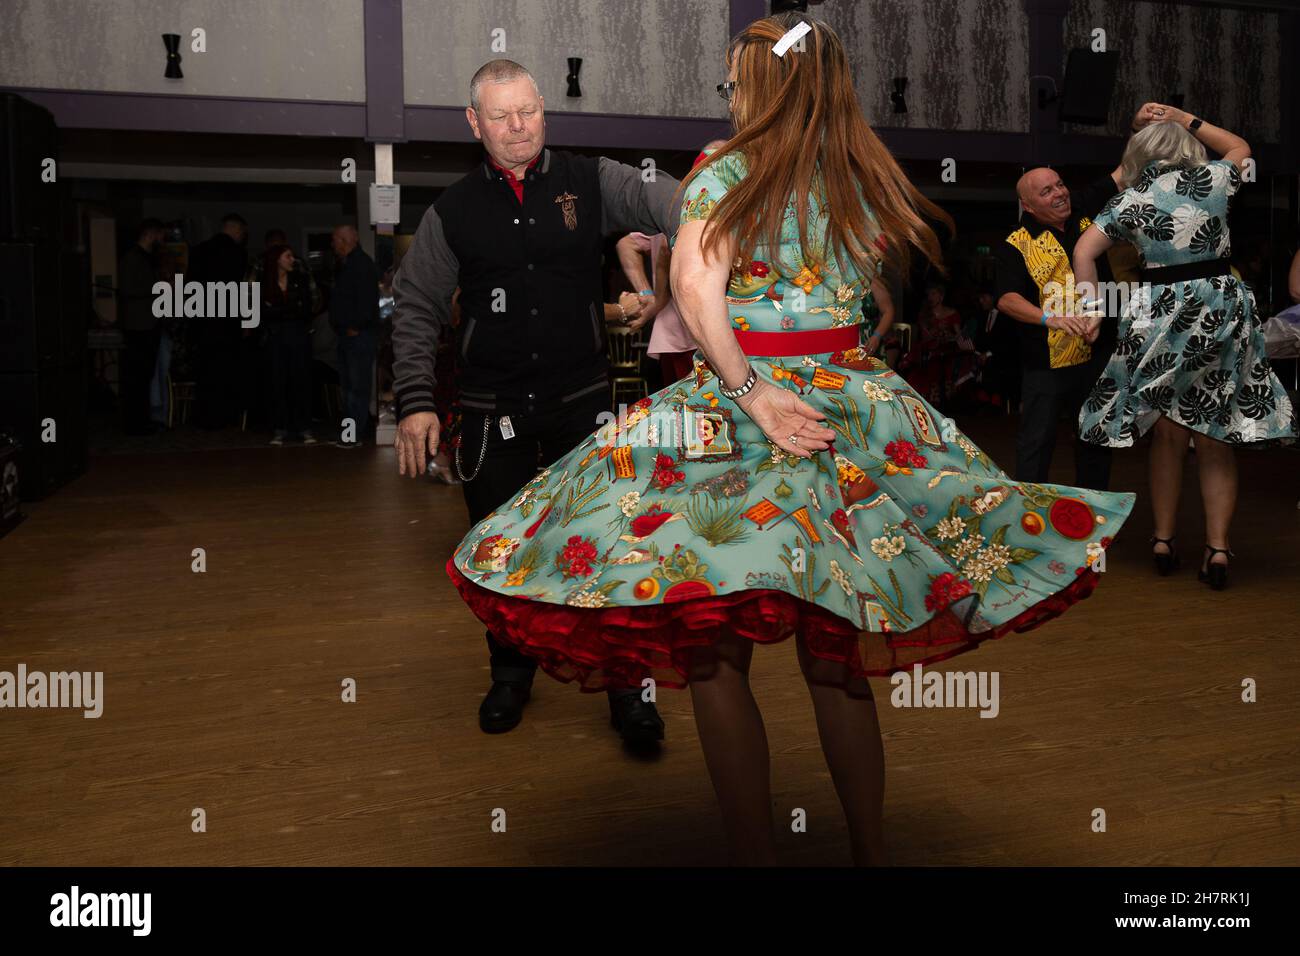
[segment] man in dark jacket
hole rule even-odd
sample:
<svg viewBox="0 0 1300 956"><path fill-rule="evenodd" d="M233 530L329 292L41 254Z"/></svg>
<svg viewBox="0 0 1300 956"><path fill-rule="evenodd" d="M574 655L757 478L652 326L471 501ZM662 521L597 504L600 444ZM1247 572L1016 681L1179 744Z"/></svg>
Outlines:
<svg viewBox="0 0 1300 956"><path fill-rule="evenodd" d="M247 374L243 366L240 347L243 333L239 319L204 316L191 325L196 353L197 396L195 417L198 424L205 428L222 428L234 422L244 401L244 387ZM227 283L244 281L248 273L247 240L247 224L241 216L229 213L222 220L220 232L197 246L192 254L186 277L187 281Z"/></svg>
<svg viewBox="0 0 1300 956"><path fill-rule="evenodd" d="M125 347L120 379L120 392L126 433L130 435L152 434L156 429L150 421L150 386L157 361L161 336L160 319L153 313L154 285L162 277L157 254L165 233L163 224L154 218L141 223L137 233L137 240L123 256L119 265L118 290L119 304L118 325L123 334Z"/></svg>
<svg viewBox="0 0 1300 956"><path fill-rule="evenodd" d="M342 225L335 228L332 239L332 248L340 266L330 298L329 313L331 326L338 337L338 368L342 393L344 418L351 420L351 435L345 424L339 447L359 448L367 432L373 383L373 370L378 330L379 275L372 259L360 248L358 232L354 226Z"/></svg>
<svg viewBox="0 0 1300 956"><path fill-rule="evenodd" d="M643 170L604 159L545 149L543 101L529 72L510 60L493 60L472 78L467 120L488 154L480 165L446 190L426 213L394 280L394 367L399 426L396 444L401 474L424 474L425 455L436 453L440 430L433 397L435 354L441 329L449 323L451 295L460 287L460 315L457 382L463 412L463 444L457 459L471 522L478 522L534 476L541 460L553 461L592 432L609 403L600 263L603 236L613 232L676 233L678 181L663 174L642 178ZM536 662L488 634L493 685L478 712L484 732L505 732L519 723L530 692ZM627 741L644 744L663 738L663 724L653 704L643 701L638 688L610 692L611 721Z"/></svg>

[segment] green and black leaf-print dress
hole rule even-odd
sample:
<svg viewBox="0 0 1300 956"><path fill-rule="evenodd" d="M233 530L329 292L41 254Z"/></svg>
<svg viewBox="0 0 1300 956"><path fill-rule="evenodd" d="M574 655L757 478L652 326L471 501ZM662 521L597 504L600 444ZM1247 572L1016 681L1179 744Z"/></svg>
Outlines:
<svg viewBox="0 0 1300 956"><path fill-rule="evenodd" d="M1080 412L1080 437L1094 444L1126 448L1161 416L1218 440L1239 444L1295 439L1297 432L1295 413L1287 393L1269 365L1253 292L1232 274L1162 283L1157 278L1141 286L1123 310L1115 352ZM1190 168L1158 163L1148 165L1133 186L1112 198L1093 222L1110 238L1136 245L1145 268L1217 260L1229 256L1228 205L1242 182L1234 163L1220 160Z"/></svg>
<svg viewBox="0 0 1300 956"><path fill-rule="evenodd" d="M817 249L804 259L790 203L780 251L760 245L747 268L733 270L727 294L728 313L744 344L747 331L775 333L777 355L750 354L753 367L768 383L794 391L823 412L837 435L832 449L803 460L784 454L727 397L699 352L693 373L627 410L544 470L467 534L448 563L448 572L468 604L496 635L537 659L546 672L590 690L655 682L676 687L708 671L716 640L730 634L767 644L796 635L815 679L844 684L947 658L1014 630L1026 630L1060 613L1095 588L1102 553L1134 507L1134 495L1015 482L892 370L855 346L868 277L838 270L835 257ZM707 219L716 202L745 174L743 157L732 154L707 167L687 187L681 221ZM823 236L825 210L813 198L808 236ZM834 350L807 352L800 343L826 345L826 336L845 342Z"/></svg>

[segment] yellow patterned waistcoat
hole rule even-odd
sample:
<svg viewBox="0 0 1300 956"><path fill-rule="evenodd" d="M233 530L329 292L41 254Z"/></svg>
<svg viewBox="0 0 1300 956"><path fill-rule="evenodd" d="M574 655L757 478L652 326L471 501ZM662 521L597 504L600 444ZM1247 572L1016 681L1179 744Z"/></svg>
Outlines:
<svg viewBox="0 0 1300 956"><path fill-rule="evenodd" d="M1070 259L1052 232L1046 229L1036 238L1032 238L1023 225L1009 235L1005 240L1020 252L1030 276L1039 290L1040 308L1044 306L1048 297L1044 290L1050 283L1057 282L1062 289L1073 288L1073 276ZM1049 367L1056 369L1084 363L1091 357L1091 348L1081 336L1057 329L1048 329ZM1084 217L1079 224L1080 233L1085 230L1092 221Z"/></svg>

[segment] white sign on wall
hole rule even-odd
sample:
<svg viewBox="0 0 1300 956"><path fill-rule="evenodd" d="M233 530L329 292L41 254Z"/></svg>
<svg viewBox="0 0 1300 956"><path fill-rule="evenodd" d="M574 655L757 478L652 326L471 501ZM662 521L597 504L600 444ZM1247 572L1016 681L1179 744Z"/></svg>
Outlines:
<svg viewBox="0 0 1300 956"><path fill-rule="evenodd" d="M369 187L370 213L370 224L396 224L400 222L400 185L395 184L387 185L372 183Z"/></svg>

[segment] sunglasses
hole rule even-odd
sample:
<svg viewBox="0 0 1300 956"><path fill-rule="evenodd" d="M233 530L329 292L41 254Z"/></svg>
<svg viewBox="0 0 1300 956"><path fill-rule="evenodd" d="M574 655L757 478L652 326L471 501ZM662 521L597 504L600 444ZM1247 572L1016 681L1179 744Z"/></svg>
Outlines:
<svg viewBox="0 0 1300 956"><path fill-rule="evenodd" d="M716 89L719 96L730 103L733 97L738 81L726 81L717 85Z"/></svg>

